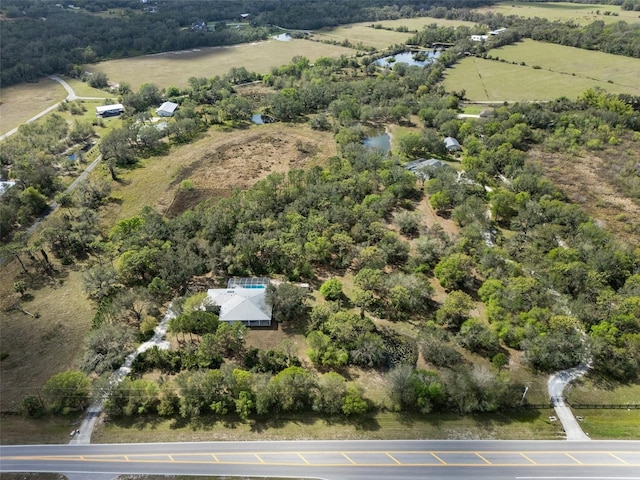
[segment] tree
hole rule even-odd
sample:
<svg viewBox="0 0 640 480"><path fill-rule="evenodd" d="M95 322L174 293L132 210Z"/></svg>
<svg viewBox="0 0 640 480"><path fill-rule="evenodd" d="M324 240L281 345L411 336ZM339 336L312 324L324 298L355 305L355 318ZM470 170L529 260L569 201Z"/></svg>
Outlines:
<svg viewBox="0 0 640 480"><path fill-rule="evenodd" d="M461 326L468 318L469 312L474 305L473 299L467 294L461 291L456 290L449 293L441 307L436 313L436 318L439 323L453 330L458 330Z"/></svg>
<svg viewBox="0 0 640 480"><path fill-rule="evenodd" d="M310 295L308 291L293 284L286 282L276 285L271 283L267 286L266 297L266 301L268 305L272 306L275 319L282 323L299 324L307 318L309 307L307 301Z"/></svg>
<svg viewBox="0 0 640 480"><path fill-rule="evenodd" d="M363 396L363 388L352 384L347 386L347 391L343 398L342 411L346 416L366 414L370 407L369 403Z"/></svg>
<svg viewBox="0 0 640 480"><path fill-rule="evenodd" d="M53 413L62 413L66 414L73 410L84 407L89 398L91 382L89 378L81 372L77 371L66 371L52 376L46 383L43 390L46 397L49 408Z"/></svg>
<svg viewBox="0 0 640 480"><path fill-rule="evenodd" d="M107 75L103 72L98 71L90 75L88 82L91 87L100 89L108 87L108 79Z"/></svg>
<svg viewBox="0 0 640 480"><path fill-rule="evenodd" d="M13 286L16 293L20 294L21 297L23 297L27 290L27 286L25 281L21 280L17 280L19 281L14 282Z"/></svg>
<svg viewBox="0 0 640 480"><path fill-rule="evenodd" d="M442 286L448 290L465 288L471 284L473 280L472 271L473 263L470 257L461 253L455 253L442 259L434 268L434 274Z"/></svg>
<svg viewBox="0 0 640 480"><path fill-rule="evenodd" d="M328 372L320 377L318 381L318 389L313 400L313 410L331 415L335 415L342 410L343 400L347 390L345 378L335 372Z"/></svg>
<svg viewBox="0 0 640 480"><path fill-rule="evenodd" d="M342 288L342 283L336 278L331 278L322 284L319 290L325 299L326 300L331 301L340 300L344 296Z"/></svg>
<svg viewBox="0 0 640 480"><path fill-rule="evenodd" d="M311 372L300 367L292 366L282 371L272 378L268 386L272 393L272 398L277 399L277 403L271 405L275 410L285 412L294 412L308 410L312 405L313 399L317 390L317 380Z"/></svg>

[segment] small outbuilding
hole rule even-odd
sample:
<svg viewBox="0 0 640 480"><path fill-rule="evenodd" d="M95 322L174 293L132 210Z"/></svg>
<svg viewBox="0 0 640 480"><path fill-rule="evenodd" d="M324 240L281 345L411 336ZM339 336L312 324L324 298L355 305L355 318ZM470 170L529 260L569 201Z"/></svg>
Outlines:
<svg viewBox="0 0 640 480"><path fill-rule="evenodd" d="M452 152L456 152L461 150L461 147L458 141L453 137L446 137L444 140L446 150L451 153Z"/></svg>
<svg viewBox="0 0 640 480"><path fill-rule="evenodd" d="M420 158L414 161L410 162L403 165L405 169L409 170L422 180L428 180L430 177L430 171L447 166L444 162L434 158L428 159Z"/></svg>
<svg viewBox="0 0 640 480"><path fill-rule="evenodd" d="M105 105L96 107L96 112L97 116L104 117L116 116L122 114L124 111L124 106L121 104L111 104L109 105Z"/></svg>
<svg viewBox="0 0 640 480"><path fill-rule="evenodd" d="M162 104L157 110L156 108L156 114L161 117L169 117L173 116L176 109L177 109L178 105L177 103L167 101Z"/></svg>

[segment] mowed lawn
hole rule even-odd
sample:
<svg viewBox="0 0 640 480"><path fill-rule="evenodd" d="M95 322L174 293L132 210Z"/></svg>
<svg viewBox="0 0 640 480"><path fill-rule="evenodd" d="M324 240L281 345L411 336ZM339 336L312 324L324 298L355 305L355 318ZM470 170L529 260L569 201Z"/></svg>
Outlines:
<svg viewBox="0 0 640 480"><path fill-rule="evenodd" d="M18 126L52 105L63 100L67 95L65 89L58 83L48 78L44 78L36 83L25 83L0 89L0 134L3 134Z"/></svg>
<svg viewBox="0 0 640 480"><path fill-rule="evenodd" d="M289 63L294 56L302 55L313 61L320 57L338 57L342 55L352 56L355 52L353 49L306 40L296 39L286 42L273 40L225 47L214 47L149 55L125 59L114 60L86 66L87 70L104 72L112 82L127 82L136 91L143 83L153 83L161 87L175 86L180 87L187 87L189 77L204 77L209 78L227 73L232 67L244 67L251 71L266 73L272 68Z"/></svg>
<svg viewBox="0 0 640 480"><path fill-rule="evenodd" d="M640 60L626 57L533 41L527 41L518 44L489 51L492 56L518 63L523 61L527 65L522 65L473 57L466 58L445 73L444 87L450 91L465 90L467 99L479 101L504 101L549 100L564 96L574 99L587 89L597 87L613 93L629 93L635 95L640 95L640 84L632 79L640 78ZM539 70L532 67L539 66Z"/></svg>
<svg viewBox="0 0 640 480"><path fill-rule="evenodd" d="M585 25L601 20L608 24L623 20L629 23L635 23L640 22L640 14L636 11L626 11L615 5L585 4L554 2L535 3L525 2L509 1L489 7L478 8L477 11L500 13L504 15L515 15L528 18L538 17L547 19L551 21L572 21L578 24Z"/></svg>

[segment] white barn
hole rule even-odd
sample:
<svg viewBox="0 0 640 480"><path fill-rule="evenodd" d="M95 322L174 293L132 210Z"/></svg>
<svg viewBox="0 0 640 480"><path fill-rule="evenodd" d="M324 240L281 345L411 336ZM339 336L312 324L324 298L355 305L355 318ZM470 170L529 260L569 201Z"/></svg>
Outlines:
<svg viewBox="0 0 640 480"><path fill-rule="evenodd" d="M157 110L156 108L156 114L161 117L169 117L173 116L176 109L177 109L178 105L177 103L167 101L162 104Z"/></svg>
<svg viewBox="0 0 640 480"><path fill-rule="evenodd" d="M112 104L106 105L96 107L96 112L97 116L105 117L112 116L116 116L122 114L124 111L124 106L121 104Z"/></svg>

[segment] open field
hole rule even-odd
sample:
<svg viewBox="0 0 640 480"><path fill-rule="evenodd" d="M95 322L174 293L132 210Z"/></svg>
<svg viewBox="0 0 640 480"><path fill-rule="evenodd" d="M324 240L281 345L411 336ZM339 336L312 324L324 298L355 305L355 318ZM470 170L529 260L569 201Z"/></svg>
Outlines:
<svg viewBox="0 0 640 480"><path fill-rule="evenodd" d="M27 294L21 303L24 310L34 314L39 314L39 318L34 318L19 311L2 312L0 316L0 352L7 356L0 363L0 410L16 410L21 399L28 394L37 394L44 383L54 374L70 369L78 368L83 354L84 337L89 330L94 313L94 306L86 297L82 290L82 281L80 272L72 270L62 273L56 278L50 279L31 270L30 274L20 273L17 262L11 262L4 266L0 272L0 299L13 294L12 282L19 279L25 281L28 286Z"/></svg>
<svg viewBox="0 0 640 480"><path fill-rule="evenodd" d="M640 94L640 59L559 45L552 45L547 43L527 39L517 44L494 49L489 52L491 56L506 60L508 62L524 62L529 66L539 66L544 70L551 72L574 76L578 78L602 82L606 82L610 91L627 91L635 95Z"/></svg>
<svg viewBox="0 0 640 480"><path fill-rule="evenodd" d="M0 134L6 133L52 105L63 100L67 95L65 89L58 83L48 78L44 78L36 83L25 83L0 89Z"/></svg>
<svg viewBox="0 0 640 480"><path fill-rule="evenodd" d="M378 50L382 50L394 44L404 44L413 34L380 29L374 29L370 27L371 23L364 24L354 24L319 30L313 32L313 37L317 39L341 42L347 40L354 45L361 43L367 47L373 47Z"/></svg>
<svg viewBox="0 0 640 480"><path fill-rule="evenodd" d="M551 21L570 21L584 25L601 20L608 24L623 20L629 23L640 22L640 12L622 10L618 5L589 4L550 2L533 3L529 2L508 1L489 7L478 8L477 11L500 13L504 15L515 15L529 18L538 17L547 19ZM605 11L610 13L605 15Z"/></svg>
<svg viewBox="0 0 640 480"><path fill-rule="evenodd" d="M581 423L582 430L594 439L605 439L638 440L640 437L640 410L607 410L599 409L595 410L583 409L573 409L574 415L582 416L584 419Z"/></svg>
<svg viewBox="0 0 640 480"><path fill-rule="evenodd" d="M161 88L171 86L186 87L190 77L212 77L225 74L233 67L244 67L251 71L266 73L273 67L289 63L294 56L301 55L313 61L320 57L338 57L342 55L352 56L355 52L353 49L306 40L296 39L287 42L272 40L262 42L223 47L213 47L177 52L171 52L109 61L87 66L86 69L91 72L100 71L105 73L112 82L128 82L135 91L144 83L154 83Z"/></svg>
<svg viewBox="0 0 640 480"><path fill-rule="evenodd" d="M396 28L402 26L406 26L410 31L421 30L427 25L435 24L446 27L468 26L470 27L475 25L475 23L461 20L451 20L442 18L424 17L416 17L412 18L406 18L394 20L383 20L375 22L369 22L352 25L364 25L379 24L386 28Z"/></svg>
<svg viewBox="0 0 640 480"><path fill-rule="evenodd" d="M439 19L428 17L418 17L416 18L410 18L394 20L387 20L375 22L364 22L323 29L313 32L313 37L317 39L336 41L340 42L347 40L353 44L361 43L365 46L373 47L377 49L384 49L394 44L403 44L414 34L407 32L401 32L386 30L388 28L394 29L405 25L411 31L420 31L426 26L432 24L448 27L450 26L455 27L463 25L469 26L473 26L474 22L468 22L455 20ZM374 29L370 25L382 25L383 29Z"/></svg>
<svg viewBox="0 0 640 480"><path fill-rule="evenodd" d="M476 101L502 101L549 100L564 96L574 99L587 89L599 87L612 93L629 93L635 95L640 95L640 86L634 79L640 78L640 60L603 53L531 41L525 41L512 46L491 50L491 56L507 59L510 63L473 57L464 58L453 68L445 72L444 87L450 91L466 90L466 98ZM545 57L539 54L542 50L546 53ZM527 65L518 65L522 61Z"/></svg>
<svg viewBox="0 0 640 480"><path fill-rule="evenodd" d="M640 154L640 142L626 142L626 148L619 146L609 146L604 151L590 152L582 152L578 155L573 155L544 152L536 148L530 152L533 161L539 165L547 176L575 203L579 205L596 221L614 234L622 242L631 245L640 245L640 206L629 198L621 189L621 179L617 176L625 167L628 162L634 162Z"/></svg>

